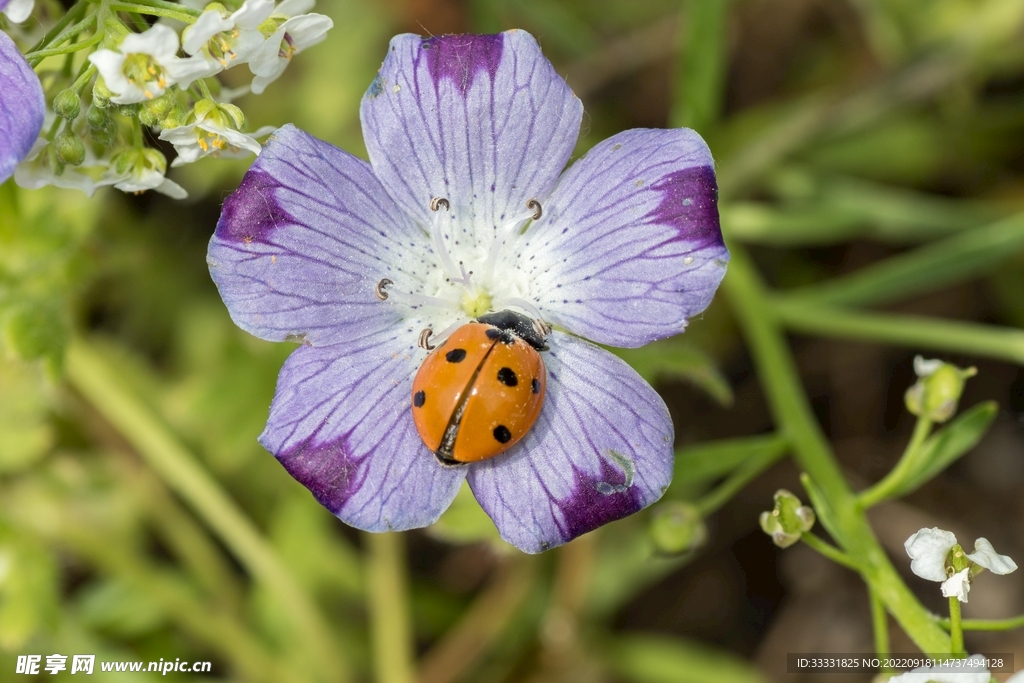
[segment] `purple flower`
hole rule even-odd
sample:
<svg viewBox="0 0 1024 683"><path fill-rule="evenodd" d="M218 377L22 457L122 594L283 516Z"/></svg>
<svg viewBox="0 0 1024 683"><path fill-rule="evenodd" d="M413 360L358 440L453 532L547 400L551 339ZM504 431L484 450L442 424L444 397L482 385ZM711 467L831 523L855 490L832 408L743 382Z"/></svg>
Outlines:
<svg viewBox="0 0 1024 683"><path fill-rule="evenodd" d="M0 182L4 182L12 175L17 164L28 155L42 128L44 117L45 101L40 81L9 36L0 31Z"/></svg>
<svg viewBox="0 0 1024 683"><path fill-rule="evenodd" d="M288 125L274 135L225 206L209 250L210 271L237 325L266 340L303 342L284 365L261 443L332 512L353 526L374 532L428 526L447 508L464 478L506 541L529 553L543 551L656 502L671 482L674 428L662 399L623 361L588 341L632 348L682 331L690 317L706 308L723 276L728 256L719 230L714 165L705 143L691 130L629 130L600 143L561 175L577 140L583 107L528 33L511 31L489 36L395 37L379 73L362 100L361 117L370 164ZM542 355L548 373L546 401L534 429L507 453L469 466L443 467L420 439L411 416L411 381L427 353L416 342L427 327L438 336L485 311L512 308L556 326ZM392 281L383 302L374 293L383 279ZM530 223L533 199L544 207L541 218Z"/></svg>

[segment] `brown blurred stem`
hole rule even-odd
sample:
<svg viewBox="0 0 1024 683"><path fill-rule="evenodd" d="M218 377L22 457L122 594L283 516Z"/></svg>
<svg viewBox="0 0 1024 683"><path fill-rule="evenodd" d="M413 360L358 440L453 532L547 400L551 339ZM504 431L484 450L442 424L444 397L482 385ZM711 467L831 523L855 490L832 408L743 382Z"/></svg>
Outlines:
<svg viewBox="0 0 1024 683"><path fill-rule="evenodd" d="M499 567L494 578L469 607L462 617L424 657L421 664L418 679L419 683L454 683L478 661L501 635L528 596L534 583L536 561L529 556L516 555L506 559Z"/></svg>

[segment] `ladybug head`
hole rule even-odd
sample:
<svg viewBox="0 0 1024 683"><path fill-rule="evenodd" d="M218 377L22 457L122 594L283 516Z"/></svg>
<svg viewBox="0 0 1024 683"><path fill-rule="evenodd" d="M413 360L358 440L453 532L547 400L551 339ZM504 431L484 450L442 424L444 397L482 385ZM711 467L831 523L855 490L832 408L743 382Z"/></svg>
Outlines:
<svg viewBox="0 0 1024 683"><path fill-rule="evenodd" d="M513 334L527 342L538 351L545 351L549 348L546 342L546 336L550 328L541 321L532 319L525 315L510 310L498 311L477 317L478 322L491 325L505 332Z"/></svg>

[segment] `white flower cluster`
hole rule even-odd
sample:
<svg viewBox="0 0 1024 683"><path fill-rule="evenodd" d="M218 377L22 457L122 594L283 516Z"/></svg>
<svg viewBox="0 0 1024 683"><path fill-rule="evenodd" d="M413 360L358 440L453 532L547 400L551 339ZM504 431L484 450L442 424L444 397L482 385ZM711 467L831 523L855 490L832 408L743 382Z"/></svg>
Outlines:
<svg viewBox="0 0 1024 683"><path fill-rule="evenodd" d="M984 538L978 538L975 542L975 552L970 554L964 552L951 532L936 528L926 528L914 533L905 543L905 548L912 561L911 571L921 578L942 583L941 588L943 596L957 598L966 604L973 579L977 574L986 569L996 574L1003 575L1011 573L1018 567L1010 557L996 553L990 542Z"/></svg>
<svg viewBox="0 0 1024 683"><path fill-rule="evenodd" d="M315 0L246 0L232 12L218 2L210 3L180 34L168 23L158 23L142 33L133 33L125 26L119 41L106 38L102 44L117 47L99 49L87 56L96 73L88 116L80 118L77 103L69 114L61 111L54 97L54 111L66 120L60 133L52 115L44 128L45 133L15 171L16 183L29 188L51 185L76 188L91 194L99 187L110 185L127 192L154 190L178 199L187 196L183 188L165 177L167 161L159 151L145 146L139 125L153 128L162 140L172 143L178 156L171 165L178 166L209 156L235 157L261 152L259 138L275 130L271 126L244 134L245 115L229 99L249 91L259 94L282 74L294 55L324 40L334 22L324 15L311 13ZM230 94L203 81L225 70L246 63L253 77L251 84ZM137 117L133 133L117 122ZM79 102L77 91L72 101Z"/></svg>

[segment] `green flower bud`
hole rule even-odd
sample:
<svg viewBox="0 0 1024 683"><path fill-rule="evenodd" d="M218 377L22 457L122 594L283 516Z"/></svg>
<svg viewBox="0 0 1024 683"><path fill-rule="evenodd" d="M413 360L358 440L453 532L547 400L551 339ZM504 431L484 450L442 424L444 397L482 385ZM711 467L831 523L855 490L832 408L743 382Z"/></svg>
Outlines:
<svg viewBox="0 0 1024 683"><path fill-rule="evenodd" d="M85 146L83 141L73 133L65 126L64 130L55 138L55 147L57 156L64 164L76 166L81 164L84 160L85 156Z"/></svg>
<svg viewBox="0 0 1024 683"><path fill-rule="evenodd" d="M81 100L77 92L70 89L65 89L58 93L53 100L53 110L59 116L71 122L78 117L81 110Z"/></svg>
<svg viewBox="0 0 1024 683"><path fill-rule="evenodd" d="M98 106L94 101L87 111L86 117L89 127L94 130L107 128L111 122L111 117L105 109Z"/></svg>
<svg viewBox="0 0 1024 683"><path fill-rule="evenodd" d="M914 362L915 371L920 379L905 393L905 403L908 411L915 415L927 418L935 422L944 422L950 419L955 413L967 379L977 374L977 369L973 367L962 369L954 365L945 363L939 360L926 360L917 355Z"/></svg>
<svg viewBox="0 0 1024 683"><path fill-rule="evenodd" d="M785 489L780 489L774 496L775 505L772 511L762 513L759 519L759 523L763 531L772 537L774 544L781 548L789 547L799 541L803 533L809 531L813 527L816 520L815 513L810 507L801 505L801 500Z"/></svg>
<svg viewBox="0 0 1024 683"><path fill-rule="evenodd" d="M93 95L92 102L94 106L105 109L111 106L110 99L113 95L106 86L103 78L98 76L93 87Z"/></svg>
<svg viewBox="0 0 1024 683"><path fill-rule="evenodd" d="M193 113L197 120L202 120L212 112L216 110L218 106L217 103L210 99L205 98L196 102L196 103L193 109Z"/></svg>
<svg viewBox="0 0 1024 683"><path fill-rule="evenodd" d="M669 501L658 506L651 520L650 529L651 536L658 551L668 554L677 554L697 549L707 541L707 528L701 515L695 506L686 502Z"/></svg>
<svg viewBox="0 0 1024 683"><path fill-rule="evenodd" d="M118 113L128 118L135 118L139 110L139 106L136 104L125 104L121 105L116 105Z"/></svg>
<svg viewBox="0 0 1024 683"><path fill-rule="evenodd" d="M141 109L154 117L157 122L165 118L176 104L176 100L169 90L159 97L146 101L141 104ZM146 124L148 125L156 125L155 124Z"/></svg>
<svg viewBox="0 0 1024 683"><path fill-rule="evenodd" d="M160 127L166 130L176 128L185 124L188 117L188 113L181 104L175 103L168 114L160 123Z"/></svg>
<svg viewBox="0 0 1024 683"><path fill-rule="evenodd" d="M158 125L161 119L162 118L156 116L144 107L140 107L138 111L138 116L139 120L144 126L151 127Z"/></svg>

